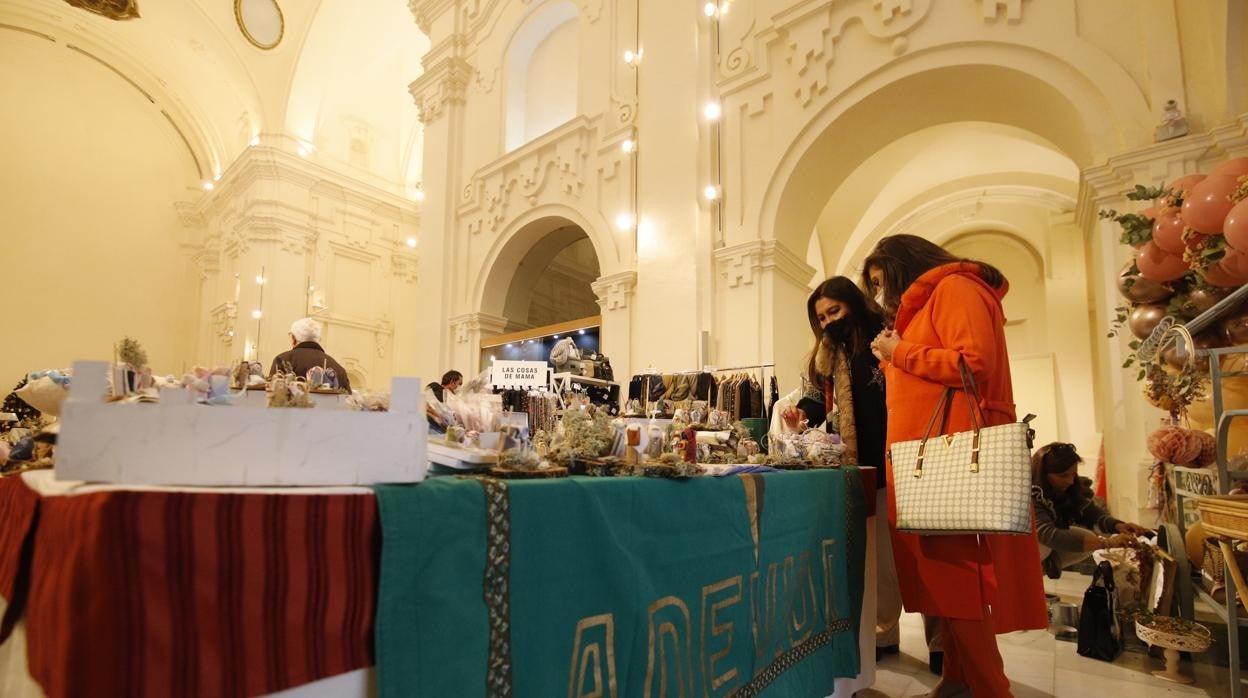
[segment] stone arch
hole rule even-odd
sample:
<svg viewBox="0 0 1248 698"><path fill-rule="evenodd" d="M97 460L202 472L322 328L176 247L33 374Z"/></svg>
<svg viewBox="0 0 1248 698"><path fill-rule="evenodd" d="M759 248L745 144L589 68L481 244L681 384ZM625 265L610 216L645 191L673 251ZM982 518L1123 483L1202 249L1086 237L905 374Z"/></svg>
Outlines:
<svg viewBox="0 0 1248 698"><path fill-rule="evenodd" d="M809 119L786 149L760 202L758 228L793 249L806 249L821 205L855 167L889 142L929 126L964 121L980 121L1015 126L1053 144L1080 167L1088 167L1140 138L1141 125L1149 122L1147 102L1123 71L1100 55L1082 55L1082 63L1094 67L1086 72L1063 60L1033 48L1015 45L956 45L918 52L890 63L852 86Z"/></svg>
<svg viewBox="0 0 1248 698"><path fill-rule="evenodd" d="M601 274L606 275L615 271L617 257L613 241L602 233L606 224L594 225L576 210L566 206L551 204L535 207L513 221L488 250L476 272L470 307L476 311L494 316L505 317L508 291L522 261L533 251L549 248L554 253L579 237L582 232L588 237L598 260Z"/></svg>
<svg viewBox="0 0 1248 698"><path fill-rule="evenodd" d="M567 51L564 32L576 32L577 7L569 0L556 0L537 6L520 22L508 41L504 54L503 99L504 151L512 151L552 128L577 115L578 56L555 55ZM552 69L565 71L563 75L548 76L542 83L563 84L562 93L547 94L542 85L532 85L534 65L540 61L545 73ZM549 114L535 113L534 102L543 99L561 99ZM567 94L567 86L571 86L571 93Z"/></svg>

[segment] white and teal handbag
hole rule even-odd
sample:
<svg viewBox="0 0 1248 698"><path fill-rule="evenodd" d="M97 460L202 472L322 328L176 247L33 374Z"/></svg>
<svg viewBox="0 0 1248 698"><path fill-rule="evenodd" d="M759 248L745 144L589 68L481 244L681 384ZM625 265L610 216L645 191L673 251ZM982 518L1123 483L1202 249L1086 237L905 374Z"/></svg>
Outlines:
<svg viewBox="0 0 1248 698"><path fill-rule="evenodd" d="M925 535L958 534L1032 534L1031 475L1031 431L1028 424L1032 416L1023 421L986 427L979 394L964 359L960 363L964 394L970 404L972 430L948 434L931 433L941 413L943 432L956 388L946 387L921 439L894 443L890 446L890 464L895 492L897 530Z"/></svg>

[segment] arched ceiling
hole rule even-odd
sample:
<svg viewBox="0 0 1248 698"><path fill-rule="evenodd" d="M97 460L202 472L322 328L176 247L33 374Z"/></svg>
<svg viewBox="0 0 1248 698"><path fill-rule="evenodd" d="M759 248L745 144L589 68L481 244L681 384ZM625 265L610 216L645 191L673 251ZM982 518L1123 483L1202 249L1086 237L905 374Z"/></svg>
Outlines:
<svg viewBox="0 0 1248 698"><path fill-rule="evenodd" d="M854 263L900 210L910 208L927 194L955 182L1009 184L1044 188L1073 196L1080 173L1075 163L1055 146L1029 130L997 123L965 121L928 127L905 135L880 149L852 170L827 201L814 228L824 268L837 274L852 271Z"/></svg>
<svg viewBox="0 0 1248 698"><path fill-rule="evenodd" d="M395 189L419 179L420 137L416 112L406 88L421 73L419 59L429 46L403 2L360 2L349 0L277 0L285 24L282 42L270 51L252 45L237 26L232 0L184 0L140 3L140 18L118 22L75 8L60 0L6 0L0 4L0 39L6 31L35 32L77 49L113 70L167 112L201 163L200 177L217 176L260 134L273 139L272 145L294 148L294 138L326 143L326 152L315 155L329 165L369 179L392 182ZM373 131L367 165L361 169L349 155L351 140L342 137L345 122L358 132ZM329 125L331 133L318 133L320 126Z"/></svg>

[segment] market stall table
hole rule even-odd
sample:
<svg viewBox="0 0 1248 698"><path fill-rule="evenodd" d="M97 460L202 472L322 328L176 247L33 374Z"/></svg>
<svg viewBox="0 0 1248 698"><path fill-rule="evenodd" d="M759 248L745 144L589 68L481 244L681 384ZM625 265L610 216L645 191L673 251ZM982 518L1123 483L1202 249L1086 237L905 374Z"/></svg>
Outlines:
<svg viewBox="0 0 1248 698"><path fill-rule="evenodd" d="M255 695L321 686L322 694L365 694L375 677L383 695L405 695L415 685L426 695L539 695L568 692L570 678L589 691L611 657L620 696L638 692L649 666L655 677L719 686L712 695L751 685L805 686L816 695L831 693L834 677L859 674L858 640L873 629L861 626L863 552L869 545L859 470L844 469L674 481L631 478L578 478L542 483L440 477L415 486L368 488L201 489L125 488L57 482L47 470L0 479L0 593L8 602L5 619L26 637L0 644L0 667L24 661L36 683L16 691L14 672L6 670L5 695ZM592 618L611 613L614 643L609 646ZM646 657L647 629L653 620L658 655ZM499 558L500 525L516 557ZM498 673L500 640L510 652L507 674ZM508 608L486 600L505 588ZM874 670L870 654L861 657L863 673ZM583 661L569 671L575 646ZM505 517L497 507L500 496L510 506ZM767 642L756 647L755 627Z"/></svg>

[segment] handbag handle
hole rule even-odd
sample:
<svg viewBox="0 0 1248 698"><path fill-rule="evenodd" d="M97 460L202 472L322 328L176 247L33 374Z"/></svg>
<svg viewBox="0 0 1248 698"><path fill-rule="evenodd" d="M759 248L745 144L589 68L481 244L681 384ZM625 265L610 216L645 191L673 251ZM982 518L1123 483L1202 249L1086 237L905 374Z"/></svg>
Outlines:
<svg viewBox="0 0 1248 698"><path fill-rule="evenodd" d="M958 365L964 394L968 403L969 413L972 425L972 440L971 461L969 468L972 473L979 472L978 455L979 457L980 429L986 425L986 419L982 411L980 395L972 373L964 357L959 354ZM917 456L914 477L919 478L922 474L922 466L927 444L938 416L944 411L947 405L951 407L954 387L946 387L931 416L921 439ZM943 433L947 427L947 411L941 427Z"/></svg>

